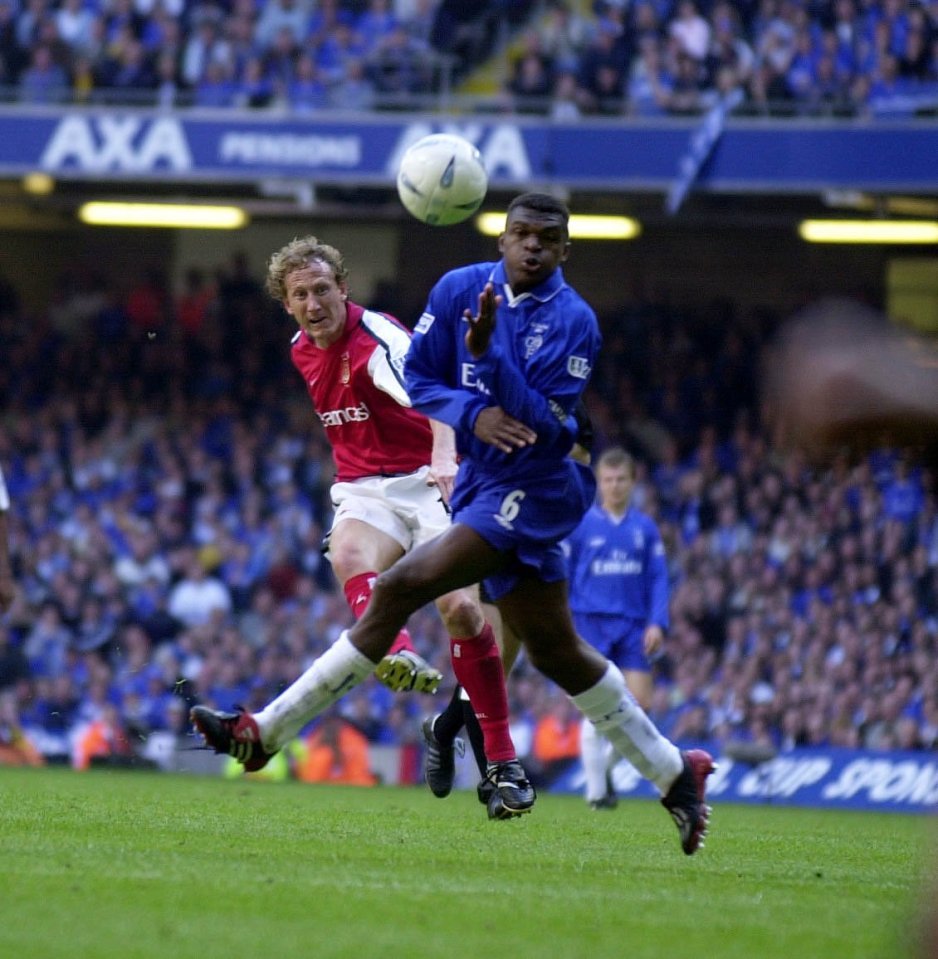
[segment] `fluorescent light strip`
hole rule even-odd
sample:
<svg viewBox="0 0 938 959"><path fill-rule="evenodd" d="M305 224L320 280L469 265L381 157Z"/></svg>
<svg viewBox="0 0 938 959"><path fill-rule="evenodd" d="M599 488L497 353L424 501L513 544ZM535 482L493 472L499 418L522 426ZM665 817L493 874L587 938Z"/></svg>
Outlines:
<svg viewBox="0 0 938 959"><path fill-rule="evenodd" d="M863 244L929 244L938 243L938 221L862 220L821 220L804 220L799 226L799 234L805 241L818 243Z"/></svg>
<svg viewBox="0 0 938 959"><path fill-rule="evenodd" d="M569 223L569 231L571 239L627 240L636 238L641 232L641 225L637 220L623 216L597 215L584 215L572 214ZM478 231L487 236L498 236L504 231L506 212L488 212L479 215L475 220Z"/></svg>
<svg viewBox="0 0 938 959"><path fill-rule="evenodd" d="M47 195L53 192L55 188L55 181L51 176L43 172L32 172L25 175L21 182L22 187L25 192L34 195Z"/></svg>
<svg viewBox="0 0 938 959"><path fill-rule="evenodd" d="M248 223L247 213L239 207L228 206L93 201L83 204L78 212L79 219L86 224L110 226L215 229L240 229Z"/></svg>

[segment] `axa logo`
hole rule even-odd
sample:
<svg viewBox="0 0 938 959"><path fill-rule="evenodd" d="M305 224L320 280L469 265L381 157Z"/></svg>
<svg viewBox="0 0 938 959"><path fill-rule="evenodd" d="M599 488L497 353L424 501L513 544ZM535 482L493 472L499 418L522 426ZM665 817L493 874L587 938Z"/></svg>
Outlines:
<svg viewBox="0 0 938 959"><path fill-rule="evenodd" d="M119 172L136 173L157 170L187 171L193 168L193 157L182 126L178 120L168 117L150 119L134 116L105 114L101 115L64 117L57 125L40 158L41 168L48 170L71 168L91 172Z"/></svg>
<svg viewBox="0 0 938 959"><path fill-rule="evenodd" d="M395 177L403 154L408 147L423 137L432 133L443 132L459 135L473 143L480 151L486 169L490 177L523 182L530 181L533 176L532 166L522 130L518 125L509 123L486 124L475 122L433 124L424 122L408 124L402 131L388 159L386 169L389 175Z"/></svg>

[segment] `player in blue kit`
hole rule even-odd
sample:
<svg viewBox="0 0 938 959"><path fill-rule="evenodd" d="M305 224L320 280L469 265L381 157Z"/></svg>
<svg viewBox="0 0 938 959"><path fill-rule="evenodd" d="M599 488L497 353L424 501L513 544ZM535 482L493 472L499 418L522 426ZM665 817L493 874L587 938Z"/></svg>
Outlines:
<svg viewBox="0 0 938 959"><path fill-rule="evenodd" d="M481 581L512 632L522 641L531 664L567 692L575 704L637 769L657 785L679 830L684 853L696 852L708 827L705 781L714 768L710 755L700 750L683 753L659 733L628 691L619 669L576 635L569 610L565 558L561 544L593 502L596 484L590 469L568 456L578 431L574 411L598 354L600 338L593 310L565 281L561 267L570 253L566 205L546 194L526 193L512 200L498 244L502 259L452 270L436 284L415 330L405 366L406 386L414 407L454 428L461 461L452 498L453 524L445 533L409 554L377 579L372 605L338 644L330 673L339 680L350 665L363 674L387 646L399 624L436 595L459 584ZM454 667L462 655L473 655L471 638L451 650ZM533 792L526 783L514 795L526 802ZM473 701L484 727L484 708ZM506 789L494 801L505 801Z"/></svg>
<svg viewBox="0 0 938 959"><path fill-rule="evenodd" d="M669 623L669 588L666 555L656 523L630 503L635 480L635 463L624 449L616 447L604 451L596 465L600 501L592 506L566 542L569 557L571 609L578 634L622 669L626 684L642 709L649 710L653 688L649 658L660 651ZM593 809L614 808L617 800L608 774L612 758L609 746L590 722L583 722L581 752L586 779L586 800Z"/></svg>

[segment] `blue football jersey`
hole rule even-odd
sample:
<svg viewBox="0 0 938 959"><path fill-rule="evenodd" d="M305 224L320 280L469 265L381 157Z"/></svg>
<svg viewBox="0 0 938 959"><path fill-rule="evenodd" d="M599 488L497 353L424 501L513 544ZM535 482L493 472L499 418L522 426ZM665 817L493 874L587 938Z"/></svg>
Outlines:
<svg viewBox="0 0 938 959"><path fill-rule="evenodd" d="M669 595L668 572L665 551L657 526L650 517L632 506L618 522L598 505L593 505L566 542L569 569L571 610L578 613L605 614L669 628Z"/></svg>
<svg viewBox="0 0 938 959"><path fill-rule="evenodd" d="M416 326L405 365L405 385L414 408L455 428L458 454L469 459L477 470L511 477L520 484L525 477L542 480L552 472L566 472L565 459L576 437L576 422L572 413L596 360L601 340L597 320L591 307L565 281L560 269L533 291L512 298L502 262L488 262L464 267L445 274L432 289L425 310ZM499 406L538 433L536 444L507 454L477 439L472 432L477 415L485 406ZM464 343L467 326L464 311L478 312L478 296L489 281L504 298L497 310L495 330L489 348L480 360L473 357Z"/></svg>

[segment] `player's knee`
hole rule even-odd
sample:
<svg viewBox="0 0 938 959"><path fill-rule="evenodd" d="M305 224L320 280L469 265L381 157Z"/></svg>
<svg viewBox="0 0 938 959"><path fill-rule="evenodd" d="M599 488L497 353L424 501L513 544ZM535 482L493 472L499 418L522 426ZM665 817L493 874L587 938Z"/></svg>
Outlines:
<svg viewBox="0 0 938 959"><path fill-rule="evenodd" d="M329 557L335 576L343 583L350 578L363 572L371 572L374 566L369 564L369 558L355 543L346 542L330 548Z"/></svg>
<svg viewBox="0 0 938 959"><path fill-rule="evenodd" d="M448 633L455 637L467 637L479 635L484 625L485 621L480 608L471 595L461 591L456 593L448 594L437 601L437 606Z"/></svg>

